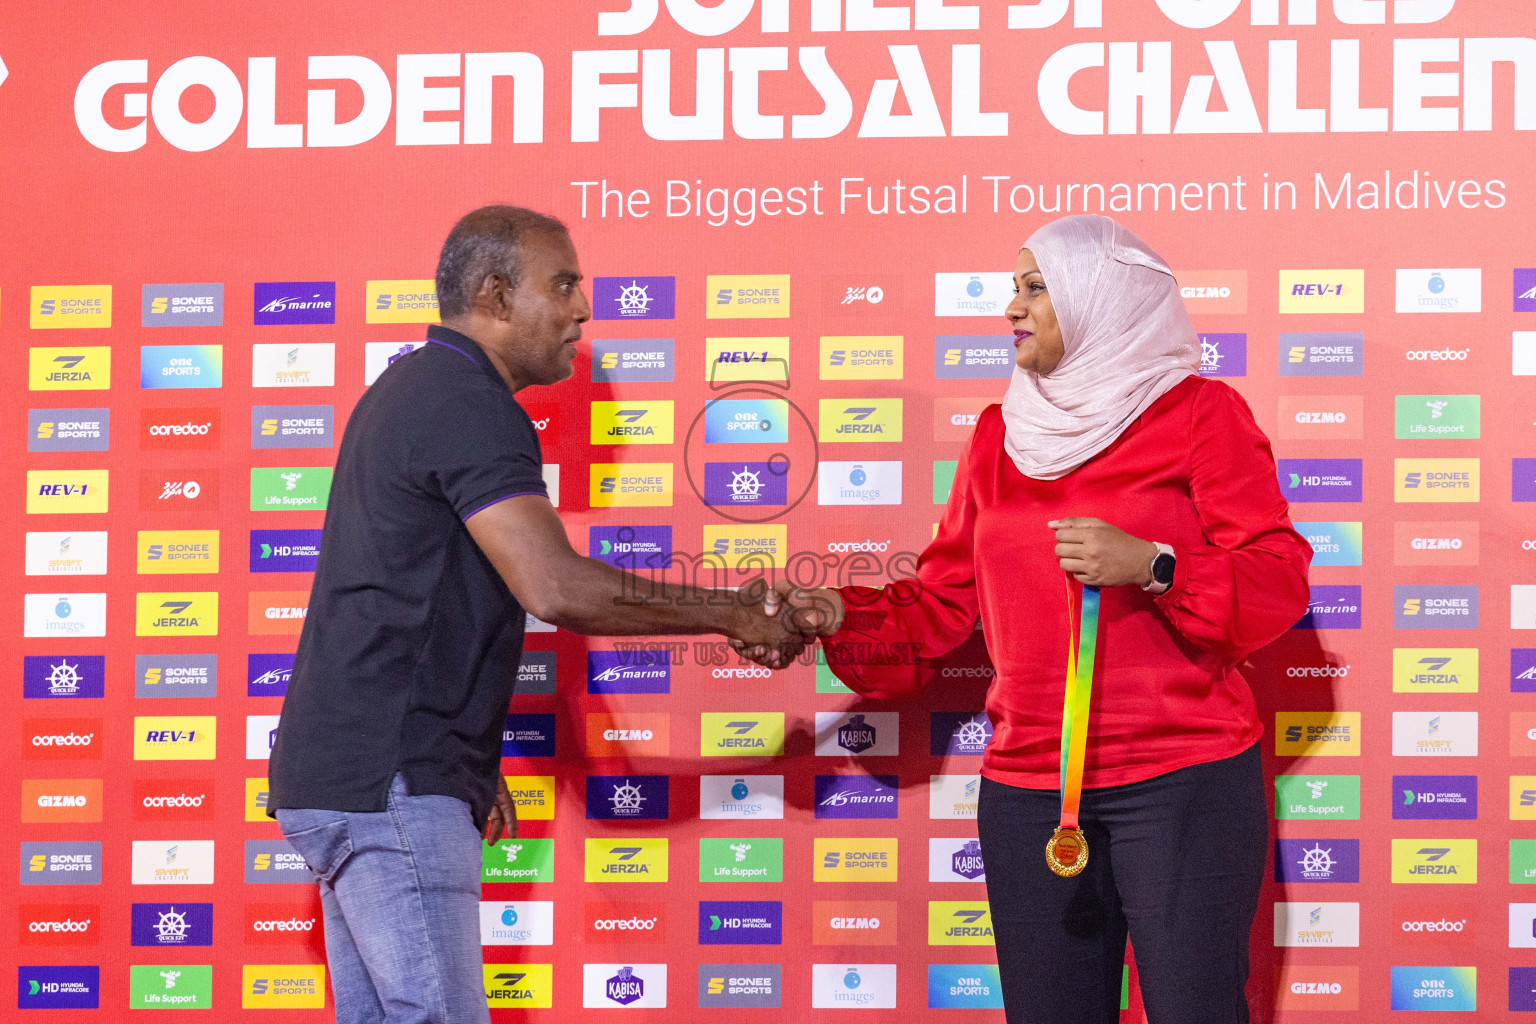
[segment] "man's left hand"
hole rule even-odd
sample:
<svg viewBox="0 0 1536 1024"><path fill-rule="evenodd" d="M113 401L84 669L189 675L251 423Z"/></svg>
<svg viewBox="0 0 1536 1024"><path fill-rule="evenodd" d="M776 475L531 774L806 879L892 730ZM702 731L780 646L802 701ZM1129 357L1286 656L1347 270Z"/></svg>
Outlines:
<svg viewBox="0 0 1536 1024"><path fill-rule="evenodd" d="M1066 517L1048 522L1047 526L1056 533L1055 553L1063 570L1085 585L1101 587L1128 585L1147 586L1152 580L1151 565L1159 550L1152 542L1138 538L1100 519L1085 517Z"/></svg>
<svg viewBox="0 0 1536 1024"><path fill-rule="evenodd" d="M515 805L510 795L504 775L498 770L497 775L497 791L494 804L488 817L485 839L487 845L495 845L505 832L508 839L517 839L518 825Z"/></svg>

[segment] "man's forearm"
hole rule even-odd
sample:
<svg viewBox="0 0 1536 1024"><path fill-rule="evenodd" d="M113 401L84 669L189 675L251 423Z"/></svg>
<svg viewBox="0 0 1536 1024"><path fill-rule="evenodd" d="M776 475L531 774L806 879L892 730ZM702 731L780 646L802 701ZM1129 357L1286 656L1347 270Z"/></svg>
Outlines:
<svg viewBox="0 0 1536 1024"><path fill-rule="evenodd" d="M545 615L534 609L534 615L560 628L587 635L699 634L704 633L733 634L744 610L734 591L667 584L620 570L597 560L576 556L558 578L547 583Z"/></svg>

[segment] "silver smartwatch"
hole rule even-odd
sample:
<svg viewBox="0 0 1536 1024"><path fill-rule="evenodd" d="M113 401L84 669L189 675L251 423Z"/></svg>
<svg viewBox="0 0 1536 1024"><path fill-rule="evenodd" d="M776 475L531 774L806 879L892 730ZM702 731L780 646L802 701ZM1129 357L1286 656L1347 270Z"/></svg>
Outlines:
<svg viewBox="0 0 1536 1024"><path fill-rule="evenodd" d="M1173 548L1165 543L1154 542L1157 552L1152 561L1151 566L1152 581L1141 589L1154 595L1160 595L1170 588L1174 579L1176 560Z"/></svg>

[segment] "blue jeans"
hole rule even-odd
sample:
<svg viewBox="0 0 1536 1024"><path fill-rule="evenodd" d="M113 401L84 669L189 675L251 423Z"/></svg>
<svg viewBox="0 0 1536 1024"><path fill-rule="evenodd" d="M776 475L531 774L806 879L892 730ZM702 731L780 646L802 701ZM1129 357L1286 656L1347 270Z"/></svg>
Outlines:
<svg viewBox="0 0 1536 1024"><path fill-rule="evenodd" d="M408 796L402 776L396 773L383 812L348 812L313 809L278 809L277 818L284 835L317 877L321 893L327 954L338 1024L488 1024L490 1018L483 983L479 914L481 864L478 835L467 803L442 795Z"/></svg>

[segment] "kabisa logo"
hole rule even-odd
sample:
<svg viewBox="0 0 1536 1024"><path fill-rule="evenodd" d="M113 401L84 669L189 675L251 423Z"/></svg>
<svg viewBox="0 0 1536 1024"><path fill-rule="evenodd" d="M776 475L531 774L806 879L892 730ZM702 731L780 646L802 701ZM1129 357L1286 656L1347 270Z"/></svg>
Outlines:
<svg viewBox="0 0 1536 1024"><path fill-rule="evenodd" d="M669 506L673 504L673 463L630 463L622 464L592 463L589 470L589 503L593 507L644 506Z"/></svg>
<svg viewBox="0 0 1536 1024"><path fill-rule="evenodd" d="M707 462L704 466L704 501L707 506L749 507L758 506L781 506L787 503L787 481L789 465L787 461L771 462Z"/></svg>
<svg viewBox="0 0 1536 1024"><path fill-rule="evenodd" d="M1478 585L1394 585L1394 629L1476 629L1478 625Z"/></svg>
<svg viewBox="0 0 1536 1024"><path fill-rule="evenodd" d="M1362 624L1361 611L1361 597L1362 589L1360 585L1335 585L1315 584L1309 588L1308 612L1292 628L1299 629L1360 629Z"/></svg>
<svg viewBox="0 0 1536 1024"><path fill-rule="evenodd" d="M873 724L866 722L864 714L855 714L836 728L837 747L855 754L862 753L875 746L877 732Z"/></svg>
<svg viewBox="0 0 1536 1024"><path fill-rule="evenodd" d="M780 775L700 775L700 808L699 815L701 819L782 819L784 803L784 778Z"/></svg>
<svg viewBox="0 0 1536 1024"><path fill-rule="evenodd" d="M1203 377L1246 377L1247 335L1243 333L1202 333L1198 335L1201 347L1199 375Z"/></svg>
<svg viewBox="0 0 1536 1024"><path fill-rule="evenodd" d="M175 345L171 346L143 346L140 350L140 389L208 389L222 387L223 345Z"/></svg>
<svg viewBox="0 0 1536 1024"><path fill-rule="evenodd" d="M641 444L672 444L674 439L674 402L670 400L595 401L591 403L590 426L590 443L597 445Z"/></svg>
<svg viewBox="0 0 1536 1024"><path fill-rule="evenodd" d="M1416 313L1481 312L1481 268L1458 268L1454 269L1397 269L1395 310L1399 313Z"/></svg>
<svg viewBox="0 0 1536 1024"><path fill-rule="evenodd" d="M1359 879L1359 839L1275 839L1274 880L1280 883L1357 883Z"/></svg>
<svg viewBox="0 0 1536 1024"><path fill-rule="evenodd" d="M135 655L135 696L140 698L211 697L217 695L217 656L209 654L167 655Z"/></svg>
<svg viewBox="0 0 1536 1024"><path fill-rule="evenodd" d="M664 838L626 839L600 839L588 838L585 842L585 880L589 882L668 882L668 840Z"/></svg>
<svg viewBox="0 0 1536 1024"><path fill-rule="evenodd" d="M705 404L705 443L782 443L788 440L789 403L781 399L717 399Z"/></svg>
<svg viewBox="0 0 1536 1024"><path fill-rule="evenodd" d="M665 1006L665 965L619 965L612 975L601 980L601 1002L596 999L597 994L589 990L584 993L584 1007L613 1006ZM597 969L599 973L611 969L606 965L587 964L583 969L588 972ZM662 969L661 995L657 997L657 978L653 972L657 967ZM646 979L651 978L651 995L647 998Z"/></svg>
<svg viewBox="0 0 1536 1024"><path fill-rule="evenodd" d="M331 448L334 441L334 407L330 405L258 406L251 408L251 447L255 449L278 448Z"/></svg>
<svg viewBox="0 0 1536 1024"><path fill-rule="evenodd" d="M23 659L23 698L100 698L104 696L105 669L105 657L101 655L57 656L50 655L36 656L26 655Z"/></svg>
<svg viewBox="0 0 1536 1024"><path fill-rule="evenodd" d="M212 946L213 905L209 903L133 903L131 910L131 945L155 947L184 946Z"/></svg>
<svg viewBox="0 0 1536 1024"><path fill-rule="evenodd" d="M252 530L249 535L249 570L253 573L276 572L314 572L317 568L322 532L319 528L298 530Z"/></svg>
<svg viewBox="0 0 1536 1024"><path fill-rule="evenodd" d="M1362 498L1362 459L1280 459L1277 466L1282 493L1290 502L1360 502Z"/></svg>
<svg viewBox="0 0 1536 1024"><path fill-rule="evenodd" d="M896 964L812 964L812 1008L896 1008Z"/></svg>
<svg viewBox="0 0 1536 1024"><path fill-rule="evenodd" d="M1283 377L1296 376L1363 376L1364 336L1357 332L1329 333L1280 333L1278 337L1279 375Z"/></svg>
<svg viewBox="0 0 1536 1024"><path fill-rule="evenodd" d="M700 751L702 756L781 756L783 752L785 721L784 713L727 713L705 712L701 714L701 730Z"/></svg>
<svg viewBox="0 0 1536 1024"><path fill-rule="evenodd" d="M1391 1006L1392 1010L1477 1011L1477 968L1469 966L1391 966ZM1512 1003L1516 990L1515 982L1511 979L1510 990Z"/></svg>
<svg viewBox="0 0 1536 1024"><path fill-rule="evenodd" d="M1283 712L1276 712L1275 727L1275 751L1277 756L1359 756L1361 712Z"/></svg>
<svg viewBox="0 0 1536 1024"><path fill-rule="evenodd" d="M675 276L627 277L601 277L594 278L593 287L592 316L594 320L654 320L673 319L675 315Z"/></svg>
<svg viewBox="0 0 1536 1024"><path fill-rule="evenodd" d="M35 347L28 350L28 390L104 390L110 388L111 350L110 346L91 346L87 347Z"/></svg>
<svg viewBox="0 0 1536 1024"><path fill-rule="evenodd" d="M365 286L365 322L370 324L381 323L435 323L439 317L439 307L434 281L430 279L407 279L403 280L368 280Z"/></svg>
<svg viewBox="0 0 1536 1024"><path fill-rule="evenodd" d="M1006 379L1011 377L1015 367L1016 355L1012 337L1007 335L938 335L935 339L933 370L935 379Z"/></svg>
<svg viewBox="0 0 1536 1024"><path fill-rule="evenodd" d="M24 636L44 638L67 637L100 637L105 635L106 597L105 593L82 593L62 594L56 593L23 595L24 609Z"/></svg>
<svg viewBox="0 0 1536 1024"><path fill-rule="evenodd" d="M223 283L198 283L194 284L144 284L141 293L141 326L148 327L177 326L223 326Z"/></svg>
<svg viewBox="0 0 1536 1024"><path fill-rule="evenodd" d="M929 964L928 969L928 1008L1002 1009L1003 1005L999 971L995 964Z"/></svg>
<svg viewBox="0 0 1536 1024"><path fill-rule="evenodd" d="M1477 839L1427 839L1393 838L1391 852L1391 879L1393 883L1477 884Z"/></svg>
<svg viewBox="0 0 1536 1024"><path fill-rule="evenodd" d="M786 318L790 316L790 274L773 275L708 275L706 279L706 319L735 318Z"/></svg>
<svg viewBox="0 0 1536 1024"><path fill-rule="evenodd" d="M218 631L218 592L148 592L136 594L136 636L169 636L216 635Z"/></svg>
<svg viewBox="0 0 1536 1024"><path fill-rule="evenodd" d="M947 868L952 874L970 881L978 881L984 877L985 871L979 841L967 839L948 856ZM952 841L930 839L930 843L947 843ZM934 872L930 871L930 880L936 880L931 877ZM945 877L937 880L950 880Z"/></svg>
<svg viewBox="0 0 1536 1024"><path fill-rule="evenodd" d="M417 349L425 345L426 341L417 341L395 342L365 342L364 384L369 387L381 376L384 371Z"/></svg>
<svg viewBox="0 0 1536 1024"><path fill-rule="evenodd" d="M1396 458L1394 462L1394 502L1478 502L1480 498L1480 460L1476 458L1432 459L1418 459Z"/></svg>
<svg viewBox="0 0 1536 1024"><path fill-rule="evenodd" d="M876 379L901 380L904 372L904 340L902 336L822 336L820 340L819 377L823 380L869 380Z"/></svg>
<svg viewBox="0 0 1536 1024"><path fill-rule="evenodd" d="M637 775L633 776L588 776L586 782L586 818L591 819L616 820L666 820L669 815L669 777L664 775Z"/></svg>
<svg viewBox="0 0 1536 1024"><path fill-rule="evenodd" d="M591 380L595 383L651 382L670 382L674 381L675 347L673 338L646 338L648 339L593 340L591 347Z"/></svg>
<svg viewBox="0 0 1536 1024"><path fill-rule="evenodd" d="M322 282L257 282L254 286L254 325L305 324L335 324L335 281Z"/></svg>
<svg viewBox="0 0 1536 1024"><path fill-rule="evenodd" d="M935 296L934 317L979 317L1000 316L1014 296L1012 274L1002 272L963 273L934 273Z"/></svg>
<svg viewBox="0 0 1536 1024"><path fill-rule="evenodd" d="M870 398L866 399L819 399L818 404L818 441L823 442L901 442L903 438L903 400L899 398Z"/></svg>
<svg viewBox="0 0 1536 1024"><path fill-rule="evenodd" d="M96 966L23 966L18 966L18 1009L99 1009L100 987L100 968Z"/></svg>
<svg viewBox="0 0 1536 1024"><path fill-rule="evenodd" d="M589 651L587 655L588 671L588 692L595 694L624 693L669 693L671 677L670 651Z"/></svg>
<svg viewBox="0 0 1536 1024"><path fill-rule="evenodd" d="M1363 269L1331 269L1327 270L1280 270L1278 278L1278 313L1324 314L1363 313L1365 284Z"/></svg>
<svg viewBox="0 0 1536 1024"><path fill-rule="evenodd" d="M30 290L30 315L29 326L34 329L109 328L112 324L112 285L67 285L59 286L33 285Z"/></svg>
<svg viewBox="0 0 1536 1024"><path fill-rule="evenodd" d="M816 755L824 756L897 756L899 752L899 714L895 712L862 712L850 714L835 712L816 712Z"/></svg>
<svg viewBox="0 0 1536 1024"><path fill-rule="evenodd" d="M930 755L938 757L953 755L982 755L993 734L992 724L986 712L930 712Z"/></svg>
<svg viewBox="0 0 1536 1024"><path fill-rule="evenodd" d="M782 903L778 901L700 901L698 908L698 944L703 945L779 945L782 941Z"/></svg>
<svg viewBox="0 0 1536 1024"><path fill-rule="evenodd" d="M816 775L814 784L815 818L896 818L898 782L895 775L859 775Z"/></svg>
<svg viewBox="0 0 1536 1024"><path fill-rule="evenodd" d="M552 964L514 964L488 963L482 965L483 987L488 1004L493 1007L548 1008L552 1006Z"/></svg>
<svg viewBox="0 0 1536 1024"><path fill-rule="evenodd" d="M865 461L856 462L820 461L817 468L818 505L896 505L902 503L903 463L899 461Z"/></svg>
<svg viewBox="0 0 1536 1024"><path fill-rule="evenodd" d="M962 901L929 901L928 906L928 944L932 946L939 945L992 945L994 941L992 923L988 904L984 902Z"/></svg>
<svg viewBox="0 0 1536 1024"><path fill-rule="evenodd" d="M635 571L649 568L662 569L667 566L673 552L671 526L643 525L621 525L617 526L593 526L589 528L589 556L619 568Z"/></svg>
<svg viewBox="0 0 1536 1024"><path fill-rule="evenodd" d="M1424 820L1432 819L1477 820L1477 776L1439 776L1395 775L1392 783L1393 801L1392 818L1397 819Z"/></svg>
<svg viewBox="0 0 1536 1024"><path fill-rule="evenodd" d="M51 408L28 410L28 452L85 451L107 451L110 446L110 408Z"/></svg>
<svg viewBox="0 0 1536 1024"><path fill-rule="evenodd" d="M26 513L31 514L91 514L107 512L109 503L109 470L28 470L26 476Z"/></svg>

